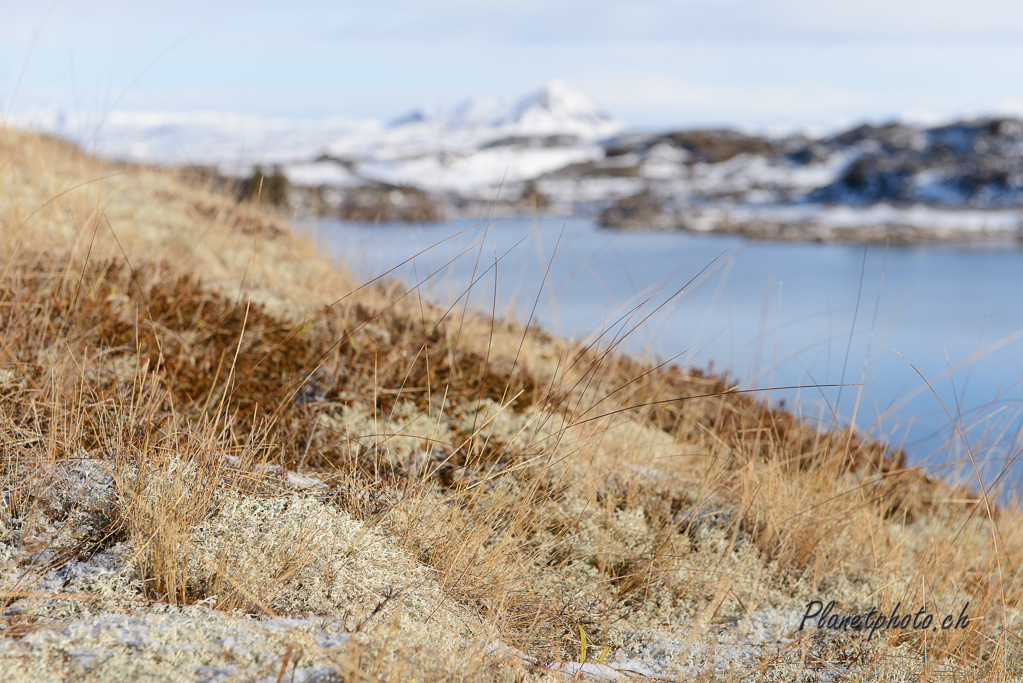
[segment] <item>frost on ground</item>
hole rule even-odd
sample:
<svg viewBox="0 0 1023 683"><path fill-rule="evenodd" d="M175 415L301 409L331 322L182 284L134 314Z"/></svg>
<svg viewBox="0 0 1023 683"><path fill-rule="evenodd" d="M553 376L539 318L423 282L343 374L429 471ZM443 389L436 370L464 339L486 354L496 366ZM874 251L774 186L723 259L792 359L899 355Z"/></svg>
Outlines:
<svg viewBox="0 0 1023 683"><path fill-rule="evenodd" d="M109 681L132 681L150 678L169 681L276 681L282 668L297 681L323 681L338 680L330 663L332 657L341 657L350 638L343 621L321 617L253 619L212 610L200 606L178 607L158 605L128 614L96 613L60 620L18 638L0 639L0 663L5 679L44 680L91 679Z"/></svg>
<svg viewBox="0 0 1023 683"><path fill-rule="evenodd" d="M896 648L894 660L879 660L876 647L827 633L794 633L793 622L798 623L801 613L794 611L769 609L754 612L720 626L710 628L689 626L678 629L658 629L628 633L623 647L610 650L596 661L591 657L587 662L563 662L548 664L546 668L571 680L609 681L761 681L765 683L830 683L852 679L901 683L920 680L910 669L921 669L921 657L908 648ZM543 663L519 650L494 644L487 651L492 656L514 659L538 666ZM931 665L932 680L954 680L954 666Z"/></svg>
<svg viewBox="0 0 1023 683"><path fill-rule="evenodd" d="M381 633L398 633L405 653L421 650L433 657L456 650L474 634L465 611L442 593L430 572L376 530L313 497L286 490L273 495L219 494L212 513L192 530L190 541L179 548L187 591L196 604L174 606L154 600L147 587L153 580L139 568L149 566L131 541L96 550L83 542L117 494L116 476L98 466L85 464L67 468L42 498L54 515L65 519L9 517L7 542L0 546L3 591L8 600L0 644L0 673L5 679L58 680L89 675L104 680L137 680L145 676L168 680L274 680L285 663L297 671L295 680L326 680L331 661L350 640L369 647ZM231 605L230 598L256 606L257 610L212 609ZM331 615L282 617L277 615Z"/></svg>
<svg viewBox="0 0 1023 683"><path fill-rule="evenodd" d="M127 479L108 466L85 461L51 472L55 484L40 494L41 515L35 520L11 514L10 498L5 496L6 542L0 545L3 590L8 602L0 635L0 675L9 680L61 680L85 678L117 682L153 678L176 681L276 681L283 670L297 681L336 681L353 648L373 648L383 639L401 639L401 656L418 670L477 651L494 661L514 661L542 678L563 676L599 680L675 680L697 676L726 677L738 671L761 669L761 675L783 670L802 671L799 681L835 680L823 668L807 664L806 649L841 676L856 669L834 643L798 640L793 632L800 615L796 611L771 608L708 626L691 621L672 628L647 627L622 633L616 644L591 654L589 663L543 661L493 641L480 652L473 644L486 637L465 608L444 595L429 571L379 530L356 520L323 499L321 487L289 487L286 475L269 466L249 468L268 477L257 496L219 491L209 515L197 523L178 550L192 604L171 604L153 599L144 551L129 540L106 544L96 537ZM191 467L172 462L161 478L141 489L155 499L174 483L168 471L194 476ZM715 511L695 533L718 536L729 514ZM510 440L522 431L521 423L494 423ZM641 518L635 532L643 535ZM242 603L248 610L229 608Z"/></svg>

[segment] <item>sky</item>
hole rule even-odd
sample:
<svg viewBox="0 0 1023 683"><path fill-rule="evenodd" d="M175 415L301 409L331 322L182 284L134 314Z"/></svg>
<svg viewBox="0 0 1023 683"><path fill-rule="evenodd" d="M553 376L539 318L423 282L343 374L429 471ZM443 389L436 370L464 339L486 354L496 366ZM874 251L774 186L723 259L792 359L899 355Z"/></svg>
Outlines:
<svg viewBox="0 0 1023 683"><path fill-rule="evenodd" d="M691 0L635 2L529 0L347 1L178 0L160 3L119 0L0 0L0 109L24 114L43 109L74 111L212 111L278 116L293 119L343 117L391 120L413 109L447 107L473 96L519 96L557 78L590 95L605 111L639 129L715 125L764 129L825 128L898 118L930 122L971 115L1023 112L1023 3L1019 0Z"/></svg>

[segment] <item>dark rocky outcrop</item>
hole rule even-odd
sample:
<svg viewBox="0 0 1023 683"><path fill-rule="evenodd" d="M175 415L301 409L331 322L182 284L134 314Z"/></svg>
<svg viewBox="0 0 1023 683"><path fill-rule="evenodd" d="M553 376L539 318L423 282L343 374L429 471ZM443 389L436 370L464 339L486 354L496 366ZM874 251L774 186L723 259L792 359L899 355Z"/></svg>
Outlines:
<svg viewBox="0 0 1023 683"><path fill-rule="evenodd" d="M897 124L881 127L863 126L817 144L825 149L860 148L862 152L844 171L836 181L811 193L808 198L813 201L865 204L884 202L899 204L917 203L946 206L992 208L1023 205L1023 121L1009 118L994 118L920 130Z"/></svg>
<svg viewBox="0 0 1023 683"><path fill-rule="evenodd" d="M405 186L396 186L384 183L371 182L346 192L340 205L336 210L336 216L349 220L378 222L384 221L419 222L434 222L443 218L443 211L438 200L429 194L417 188Z"/></svg>
<svg viewBox="0 0 1023 683"><path fill-rule="evenodd" d="M776 153L777 144L763 137L748 135L728 129L707 129L705 130L677 131L658 137L656 142L666 142L690 153L693 160L714 164L726 161L741 154L770 155Z"/></svg>

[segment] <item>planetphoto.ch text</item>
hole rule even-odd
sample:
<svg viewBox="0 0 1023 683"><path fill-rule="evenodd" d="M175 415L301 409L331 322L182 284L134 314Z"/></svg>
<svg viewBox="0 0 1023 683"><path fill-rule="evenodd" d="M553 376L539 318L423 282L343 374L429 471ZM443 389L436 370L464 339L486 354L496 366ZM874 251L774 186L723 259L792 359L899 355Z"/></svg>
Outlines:
<svg viewBox="0 0 1023 683"><path fill-rule="evenodd" d="M800 624L799 631L804 630L808 623L816 625L818 629L869 631L868 641L881 629L893 629L921 631L926 630L938 631L940 627L943 631L965 628L969 621L967 612L970 602L965 604L958 615L946 614L937 622L935 616L922 607L914 612L901 612L901 601L888 613L872 608L864 614L845 614L834 612L835 600L826 603L815 599L807 603L806 610Z"/></svg>

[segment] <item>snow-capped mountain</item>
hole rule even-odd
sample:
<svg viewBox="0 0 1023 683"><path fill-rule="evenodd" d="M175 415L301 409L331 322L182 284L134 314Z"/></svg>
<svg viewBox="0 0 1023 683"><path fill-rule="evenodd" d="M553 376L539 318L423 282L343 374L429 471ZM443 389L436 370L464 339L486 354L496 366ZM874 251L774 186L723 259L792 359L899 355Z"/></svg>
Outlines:
<svg viewBox="0 0 1023 683"><path fill-rule="evenodd" d="M603 156L602 142L625 131L625 124L606 114L586 96L555 80L538 91L517 100L481 99L470 100L450 110L427 115L417 111L370 136L361 131L337 139L327 146L324 157L341 164L367 180L399 186L411 186L432 191L448 191L482 198L502 183L520 183L570 164L599 159ZM314 173L310 165L294 165L291 174L304 173L311 177Z"/></svg>
<svg viewBox="0 0 1023 683"><path fill-rule="evenodd" d="M404 123L392 125L392 129L410 131L412 126L425 125L435 133L439 130L469 137L478 145L505 137L541 137L555 135L569 135L591 140L608 137L624 130L626 126L604 112L584 94L559 81L552 81L542 88L519 99L503 100L494 98L472 99L462 103L450 111L441 111L428 118L420 112L407 118Z"/></svg>
<svg viewBox="0 0 1023 683"><path fill-rule="evenodd" d="M485 197L503 181L515 184L571 164L602 158L602 141L625 131L625 124L610 117L585 95L556 80L537 91L516 99L471 99L451 109L425 114L419 110L392 123L338 118L310 121L199 112L185 113L115 112L105 116L67 116L50 113L14 121L15 125L29 127L76 140L88 150L112 158L151 163L216 166L224 175L245 176L255 164L283 166L291 182L304 186L355 187L368 182Z"/></svg>
<svg viewBox="0 0 1023 683"><path fill-rule="evenodd" d="M503 136L538 137L557 135L572 135L585 139L599 139L621 132L625 127L623 123L614 119L604 112L584 94L559 81L552 81L543 88L511 103L494 100L470 101L451 114L448 127L454 129L476 129L483 135L497 138Z"/></svg>
<svg viewBox="0 0 1023 683"><path fill-rule="evenodd" d="M281 118L204 112L113 112L103 115L48 112L8 119L11 124L71 138L107 157L159 163L274 163L304 161L324 154L355 157L394 158L412 154L465 152L512 137L531 138L558 136L591 142L625 131L625 124L608 116L584 94L554 80L539 90L517 99L471 99L451 109L426 114L418 110L388 125L375 121L338 117L316 120L290 120Z"/></svg>
<svg viewBox="0 0 1023 683"><path fill-rule="evenodd" d="M429 115L417 110L399 119L374 135L366 135L364 131L355 131L332 142L327 148L328 153L337 157L391 159L426 154L462 154L484 148L519 143L528 146L527 141L560 138L562 145L593 143L623 132L625 125L604 113L585 95L556 80L543 88L517 100L502 100L494 98L471 99L449 110L441 110Z"/></svg>

